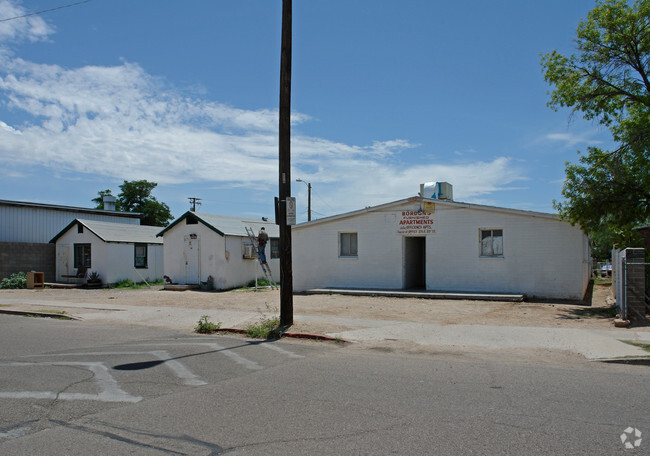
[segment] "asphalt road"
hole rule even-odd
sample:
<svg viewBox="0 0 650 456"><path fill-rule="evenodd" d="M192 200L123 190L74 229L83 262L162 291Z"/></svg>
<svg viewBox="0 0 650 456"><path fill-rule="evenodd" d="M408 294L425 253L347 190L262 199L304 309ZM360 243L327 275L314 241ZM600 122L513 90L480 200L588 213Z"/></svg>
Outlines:
<svg viewBox="0 0 650 456"><path fill-rule="evenodd" d="M53 455L131 454L146 455L350 455L428 454L443 455L532 455L650 454L650 399L648 393L650 367L630 366L582 362L541 362L486 354L427 352L416 354L386 349L370 349L326 343L289 341L257 342L242 338L197 335L143 327L112 326L0 315L0 455L44 454Z"/></svg>

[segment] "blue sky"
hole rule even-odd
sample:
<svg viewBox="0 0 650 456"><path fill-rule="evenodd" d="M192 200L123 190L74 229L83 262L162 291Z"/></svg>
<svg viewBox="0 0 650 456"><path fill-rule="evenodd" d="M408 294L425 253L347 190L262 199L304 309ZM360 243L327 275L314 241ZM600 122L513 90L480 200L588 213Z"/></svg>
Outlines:
<svg viewBox="0 0 650 456"><path fill-rule="evenodd" d="M541 54L556 49L570 54L577 24L594 6L593 0L509 0L444 2L427 0L293 0L292 115L292 178L311 182L314 219L416 195L422 182L443 181L453 183L455 200L553 213L552 201L560 198L566 160L576 162L577 152L590 146L611 147L609 133L598 125L547 107L548 91L539 63ZM123 180L145 179L159 183L153 195L169 205L175 218L190 208L188 197L202 198L202 212L253 217L273 216L273 198L277 193L277 112L279 92L281 0L187 0L94 0L71 7L0 24L0 199L90 207L99 190L111 189L116 195ZM74 3L63 0L0 0L0 20ZM294 181L292 192L297 198L299 221L307 219L306 185Z"/></svg>

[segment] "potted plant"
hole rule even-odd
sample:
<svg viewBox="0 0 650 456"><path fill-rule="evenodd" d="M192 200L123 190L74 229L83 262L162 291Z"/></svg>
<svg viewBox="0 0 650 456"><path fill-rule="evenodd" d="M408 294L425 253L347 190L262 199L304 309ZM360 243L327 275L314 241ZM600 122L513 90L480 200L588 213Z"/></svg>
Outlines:
<svg viewBox="0 0 650 456"><path fill-rule="evenodd" d="M93 271L88 274L87 281L87 286L90 288L97 288L101 287L101 279L97 271Z"/></svg>

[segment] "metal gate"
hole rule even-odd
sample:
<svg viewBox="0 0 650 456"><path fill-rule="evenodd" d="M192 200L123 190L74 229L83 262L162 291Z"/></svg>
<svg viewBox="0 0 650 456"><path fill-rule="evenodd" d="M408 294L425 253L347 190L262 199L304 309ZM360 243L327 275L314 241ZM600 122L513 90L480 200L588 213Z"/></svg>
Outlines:
<svg viewBox="0 0 650 456"><path fill-rule="evenodd" d="M648 283L650 279L650 268L648 268L649 263L645 262L645 249L625 249L617 254L616 266L614 274L616 297L616 301L623 319L645 320L650 302Z"/></svg>

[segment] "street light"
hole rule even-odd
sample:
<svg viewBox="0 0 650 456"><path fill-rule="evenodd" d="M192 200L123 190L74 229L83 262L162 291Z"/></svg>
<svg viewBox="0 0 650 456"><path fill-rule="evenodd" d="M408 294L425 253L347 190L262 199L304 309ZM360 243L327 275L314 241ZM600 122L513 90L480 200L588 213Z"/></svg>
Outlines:
<svg viewBox="0 0 650 456"><path fill-rule="evenodd" d="M301 179L296 179L296 182L301 182L306 184L308 189L308 221L311 221L311 183L309 183Z"/></svg>

